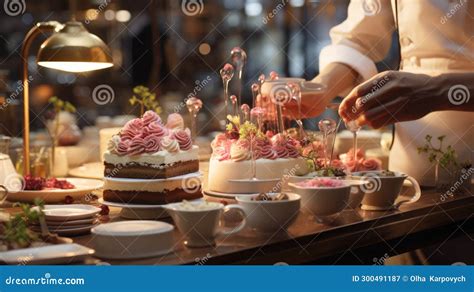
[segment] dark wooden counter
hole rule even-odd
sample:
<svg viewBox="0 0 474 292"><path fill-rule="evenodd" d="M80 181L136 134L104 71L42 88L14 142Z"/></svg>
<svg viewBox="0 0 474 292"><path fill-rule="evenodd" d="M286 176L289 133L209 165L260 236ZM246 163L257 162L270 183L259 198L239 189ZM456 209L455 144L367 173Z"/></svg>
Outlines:
<svg viewBox="0 0 474 292"><path fill-rule="evenodd" d="M329 225L319 223L310 215L302 211L287 232L268 234L259 233L247 228L235 235L218 239L216 247L204 248L187 248L182 243L182 235L177 231L175 232L176 244L174 253L159 257L136 260L114 260L106 261L112 264L164 265L185 264L275 264L279 263L294 264L373 264L378 259L395 255L456 237L458 233L472 234L474 227L474 198L472 192L441 199L441 194L426 189L418 203L403 206L399 211L385 211L381 212L356 210L345 210L335 217L334 222ZM91 235L75 237L74 241L90 247ZM118 210L112 209L111 216L113 221L121 220L118 216Z"/></svg>

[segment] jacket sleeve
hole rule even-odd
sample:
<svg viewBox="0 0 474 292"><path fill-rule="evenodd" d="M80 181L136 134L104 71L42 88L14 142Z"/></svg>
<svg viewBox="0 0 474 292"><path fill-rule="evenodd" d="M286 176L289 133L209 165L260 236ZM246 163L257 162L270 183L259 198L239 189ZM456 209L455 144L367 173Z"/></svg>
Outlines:
<svg viewBox="0 0 474 292"><path fill-rule="evenodd" d="M378 72L374 63L383 60L388 52L391 45L392 34L395 29L395 25L394 16L390 0L351 0L348 9L348 15L347 19L330 30L331 44L323 48L320 54L320 71L329 64L335 62L346 64L355 70L359 74L361 81L367 80Z"/></svg>

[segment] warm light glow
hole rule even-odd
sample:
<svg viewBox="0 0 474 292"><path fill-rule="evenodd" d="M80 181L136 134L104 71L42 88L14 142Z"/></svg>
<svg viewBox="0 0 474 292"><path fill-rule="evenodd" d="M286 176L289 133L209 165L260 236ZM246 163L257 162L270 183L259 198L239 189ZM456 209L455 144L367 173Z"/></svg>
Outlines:
<svg viewBox="0 0 474 292"><path fill-rule="evenodd" d="M203 43L199 46L199 50L200 54L204 55L208 55L210 53L211 49L210 45L207 43Z"/></svg>
<svg viewBox="0 0 474 292"><path fill-rule="evenodd" d="M109 21L114 20L115 18L115 12L112 10L106 10L104 14L105 19Z"/></svg>
<svg viewBox="0 0 474 292"><path fill-rule="evenodd" d="M129 11L125 10L119 10L118 12L117 10L115 17L117 21L122 22L128 22L131 18L131 13Z"/></svg>
<svg viewBox="0 0 474 292"><path fill-rule="evenodd" d="M88 9L86 12L86 19L90 21L95 20L97 19L98 15L98 13L96 9Z"/></svg>
<svg viewBox="0 0 474 292"><path fill-rule="evenodd" d="M113 66L113 63L99 62L61 62L47 61L38 62L38 65L45 67L63 71L70 72L74 72L76 73L81 72L85 72L108 68Z"/></svg>

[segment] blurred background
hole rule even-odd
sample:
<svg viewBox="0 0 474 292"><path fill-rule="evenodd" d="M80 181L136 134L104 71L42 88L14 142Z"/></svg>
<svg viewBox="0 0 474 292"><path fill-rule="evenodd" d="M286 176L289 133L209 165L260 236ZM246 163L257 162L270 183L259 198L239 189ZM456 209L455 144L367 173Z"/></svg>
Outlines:
<svg viewBox="0 0 474 292"><path fill-rule="evenodd" d="M0 134L11 136L21 136L21 106L22 100L20 78L20 53L22 41L30 28L37 22L52 20L64 22L70 19L73 13L78 21L82 21L88 30L102 38L112 51L114 68L83 74L66 73L36 66L35 60L38 47L48 36L40 37L33 45L28 60L31 78L31 116L33 130L44 127L44 117L48 109L48 99L53 95L76 105L76 118L80 129L97 124L98 118L103 121L108 116L139 113L138 109L130 105L128 100L132 95L132 88L137 85L144 85L157 94L157 98L163 110L163 117L172 112L187 112L183 102L188 95L194 94L203 100L204 107L199 116L200 133L204 134L219 128L219 123L212 113L223 99L223 89L218 70L229 60L231 47L238 46L247 51L248 59L243 75L243 100L248 103L251 99L250 86L260 74L275 71L282 76L302 77L309 80L318 75L318 56L321 48L329 43L329 29L346 19L348 0L323 1L311 0L284 0L278 1L256 0L213 0L201 1L151 0L77 0L75 12L71 11L69 1L59 0L26 1L24 12L14 16L9 15L1 8L0 27L0 104L10 97L9 107L0 107ZM92 98L93 89L101 85L108 85L112 90L108 100L102 104L97 104ZM383 63L396 68L396 56L392 53ZM230 88L235 94L236 82L235 77ZM311 128L315 121L306 121L306 126ZM329 111L324 115L335 115Z"/></svg>

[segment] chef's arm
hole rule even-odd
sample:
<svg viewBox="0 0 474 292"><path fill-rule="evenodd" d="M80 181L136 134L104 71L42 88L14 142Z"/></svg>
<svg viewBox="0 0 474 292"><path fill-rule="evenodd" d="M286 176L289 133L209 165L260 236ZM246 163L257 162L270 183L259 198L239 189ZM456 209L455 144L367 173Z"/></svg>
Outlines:
<svg viewBox="0 0 474 292"><path fill-rule="evenodd" d="M390 49L394 24L393 12L390 0L378 0L376 7L367 7L367 1L361 0L352 0L349 5L347 19L330 30L331 43L320 51L319 68L320 74L312 80L325 85L327 89L324 95L303 95L302 104L303 114L308 117L316 116L322 113L329 102L337 96L346 95L353 87L377 74L375 63L384 59Z"/></svg>
<svg viewBox="0 0 474 292"><path fill-rule="evenodd" d="M435 82L439 84L436 107L434 110L443 110L466 111L474 111L474 73L468 72L470 73L450 73L442 74L436 77L435 78Z"/></svg>
<svg viewBox="0 0 474 292"><path fill-rule="evenodd" d="M398 71L385 71L377 75L354 88L344 99L339 108L339 114L346 122L355 119L362 125L368 125L374 128L379 128L390 124L418 119L432 112L449 110L462 111L474 111L474 73L447 73L435 76Z"/></svg>

